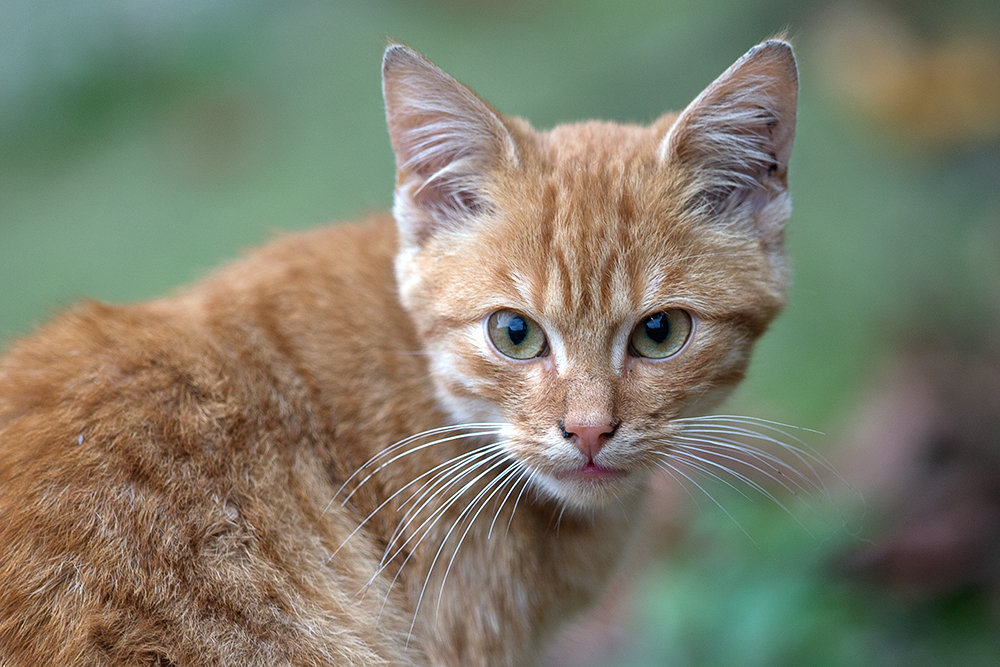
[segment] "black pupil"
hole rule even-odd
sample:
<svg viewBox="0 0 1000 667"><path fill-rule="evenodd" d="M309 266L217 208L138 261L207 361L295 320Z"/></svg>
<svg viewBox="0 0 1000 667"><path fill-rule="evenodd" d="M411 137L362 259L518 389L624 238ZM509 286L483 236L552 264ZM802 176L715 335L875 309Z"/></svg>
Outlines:
<svg viewBox="0 0 1000 667"><path fill-rule="evenodd" d="M528 330L527 322L522 318L518 316L513 316L508 322L507 327L507 331L510 342L515 346L519 345L524 341L527 336Z"/></svg>
<svg viewBox="0 0 1000 667"><path fill-rule="evenodd" d="M658 345L662 344L668 337L670 333L670 325L665 313L658 313L649 317L644 324L646 334L648 338Z"/></svg>

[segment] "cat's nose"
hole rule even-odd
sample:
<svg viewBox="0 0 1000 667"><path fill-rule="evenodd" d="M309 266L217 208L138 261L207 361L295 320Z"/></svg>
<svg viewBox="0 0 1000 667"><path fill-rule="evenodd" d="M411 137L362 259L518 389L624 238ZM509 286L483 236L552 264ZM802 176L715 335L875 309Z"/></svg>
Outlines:
<svg viewBox="0 0 1000 667"><path fill-rule="evenodd" d="M617 429L619 425L609 422L595 425L569 422L560 422L563 437L572 441L579 451L592 461Z"/></svg>

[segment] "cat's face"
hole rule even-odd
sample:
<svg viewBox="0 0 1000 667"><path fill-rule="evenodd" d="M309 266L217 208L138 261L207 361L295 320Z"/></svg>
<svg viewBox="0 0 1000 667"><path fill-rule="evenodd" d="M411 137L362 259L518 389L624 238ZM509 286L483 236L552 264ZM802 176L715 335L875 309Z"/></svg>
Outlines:
<svg viewBox="0 0 1000 667"><path fill-rule="evenodd" d="M669 115L650 127L588 123L537 133L521 120L504 118L422 58L401 46L386 53L385 78L389 122L400 167L395 213L401 229L401 251L396 263L401 295L422 336L439 401L457 422L502 423L500 437L509 456L529 470L535 485L569 506L586 507L603 503L639 485L676 432L675 418L710 408L742 378L752 344L783 304L787 275L780 239L788 210L785 171L794 123L794 63L786 46L780 44L737 63L678 118ZM762 85L761 70L771 78L746 112L746 89Z"/></svg>

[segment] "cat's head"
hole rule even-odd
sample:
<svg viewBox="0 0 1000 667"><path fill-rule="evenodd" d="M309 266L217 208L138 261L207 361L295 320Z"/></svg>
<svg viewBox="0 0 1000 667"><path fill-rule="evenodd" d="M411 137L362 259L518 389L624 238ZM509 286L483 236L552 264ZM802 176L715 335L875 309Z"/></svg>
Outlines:
<svg viewBox="0 0 1000 667"><path fill-rule="evenodd" d="M401 300L414 319L428 357L439 402L456 422L500 422L508 456L531 469L537 486L571 507L592 507L637 486L678 429L673 419L710 408L742 379L752 345L782 307L789 280L782 233L791 208L786 177L795 128L797 69L790 45L770 40L749 51L679 114L667 114L648 127L595 122L559 126L549 132L536 132L524 120L506 117L420 55L401 44L388 47L383 62L383 82L389 128L398 168L394 213L401 233L396 268Z"/></svg>

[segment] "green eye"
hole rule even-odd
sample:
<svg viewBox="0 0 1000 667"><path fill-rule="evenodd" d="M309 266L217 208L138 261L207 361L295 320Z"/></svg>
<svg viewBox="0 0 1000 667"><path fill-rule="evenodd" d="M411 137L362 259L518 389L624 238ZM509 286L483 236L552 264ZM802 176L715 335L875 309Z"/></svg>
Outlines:
<svg viewBox="0 0 1000 667"><path fill-rule="evenodd" d="M505 356L518 360L525 360L541 356L547 351L547 343L546 338L540 326L527 317L511 310L500 310L491 315L487 323L487 331L490 339L498 351Z"/></svg>
<svg viewBox="0 0 1000 667"><path fill-rule="evenodd" d="M681 350L690 336L692 328L692 321L690 316L686 311L678 309L670 309L652 314L640 323L633 332L631 336L631 349L637 356L655 359L661 359L669 357Z"/></svg>

